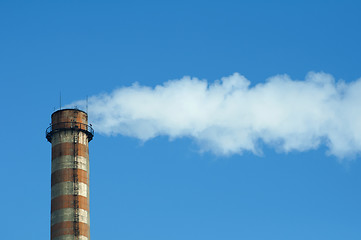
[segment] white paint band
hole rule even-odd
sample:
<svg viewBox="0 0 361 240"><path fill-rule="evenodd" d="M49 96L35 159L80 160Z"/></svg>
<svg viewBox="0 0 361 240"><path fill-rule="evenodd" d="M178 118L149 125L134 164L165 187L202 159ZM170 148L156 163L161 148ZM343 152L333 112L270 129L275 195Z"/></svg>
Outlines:
<svg viewBox="0 0 361 240"><path fill-rule="evenodd" d="M54 240L74 240L74 235L64 235L51 239ZM88 240L88 238L84 236L78 236L77 239L80 240Z"/></svg>
<svg viewBox="0 0 361 240"><path fill-rule="evenodd" d="M85 171L89 171L89 162L87 158L81 156L77 156L76 159L78 163L77 162L77 166L75 166L74 156L66 155L65 156L61 156L52 160L52 173L58 170L68 168L72 168L77 167L75 168L81 169Z"/></svg>
<svg viewBox="0 0 361 240"><path fill-rule="evenodd" d="M59 196L66 195L74 195L75 191L74 188L74 184L76 183L70 182L63 182L55 184L51 188L51 199L53 199ZM80 182L78 182L78 195L86 197L88 197L88 185L84 183Z"/></svg>
<svg viewBox="0 0 361 240"><path fill-rule="evenodd" d="M72 208L65 208L53 212L51 215L51 226L53 226L53 225L61 222L72 221L70 222L74 221L75 214L75 210ZM79 222L87 224L89 224L89 221L88 212L82 209L78 209L79 221Z"/></svg>
<svg viewBox="0 0 361 240"><path fill-rule="evenodd" d="M52 142L52 147L53 147L58 144L68 142L74 143L74 131L70 130L61 130L63 131L59 132L53 134L51 144ZM83 132L79 131L78 138L77 142L81 144L88 146L88 139L87 135Z"/></svg>

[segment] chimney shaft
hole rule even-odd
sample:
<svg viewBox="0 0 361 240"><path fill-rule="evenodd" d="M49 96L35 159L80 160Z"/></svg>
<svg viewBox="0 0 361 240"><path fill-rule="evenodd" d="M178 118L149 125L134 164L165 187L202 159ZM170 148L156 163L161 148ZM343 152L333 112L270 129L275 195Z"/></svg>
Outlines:
<svg viewBox="0 0 361 240"><path fill-rule="evenodd" d="M52 145L51 204L51 240L72 240L76 239L83 240L90 240L89 217L89 159L88 142L92 140L94 133L92 128L88 124L88 118L87 113L77 109L64 109L56 111L52 115L52 123L46 132L46 137Z"/></svg>

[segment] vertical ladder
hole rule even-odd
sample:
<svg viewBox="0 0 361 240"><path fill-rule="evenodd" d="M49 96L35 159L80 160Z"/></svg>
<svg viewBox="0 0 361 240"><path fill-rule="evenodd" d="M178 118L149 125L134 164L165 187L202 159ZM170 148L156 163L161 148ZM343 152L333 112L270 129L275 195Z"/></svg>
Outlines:
<svg viewBox="0 0 361 240"><path fill-rule="evenodd" d="M78 199L79 193L79 186L78 171L79 167L78 156L78 149L79 135L79 131L76 130L73 132L74 136L74 156L73 177L73 187L74 185L73 193L74 205L73 203L74 213L73 225L74 235L74 240L78 239L80 231L79 230L79 197Z"/></svg>

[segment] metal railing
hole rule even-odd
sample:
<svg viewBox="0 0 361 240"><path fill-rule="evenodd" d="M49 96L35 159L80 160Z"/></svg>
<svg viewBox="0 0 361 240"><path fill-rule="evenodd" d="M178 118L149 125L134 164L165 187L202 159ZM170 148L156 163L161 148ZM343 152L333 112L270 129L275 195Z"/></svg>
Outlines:
<svg viewBox="0 0 361 240"><path fill-rule="evenodd" d="M53 124L46 129L46 137L49 142L51 142L52 138L52 135L56 132L58 132L64 130L70 130L68 129L74 130L81 131L87 134L88 138L88 141L91 141L94 135L94 131L92 127L89 125L83 123L75 122L61 122L59 123Z"/></svg>

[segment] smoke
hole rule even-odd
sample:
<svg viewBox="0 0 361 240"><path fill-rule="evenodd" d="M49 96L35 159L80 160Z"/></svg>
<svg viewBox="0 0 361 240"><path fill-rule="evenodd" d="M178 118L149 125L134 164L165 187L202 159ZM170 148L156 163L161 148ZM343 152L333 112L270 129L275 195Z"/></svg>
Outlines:
<svg viewBox="0 0 361 240"><path fill-rule="evenodd" d="M249 151L255 154L262 154L262 145L267 145L281 152L312 150L324 145L328 148L327 153L342 158L352 156L361 152L361 79L350 83L335 81L330 74L310 72L303 81L292 80L288 75L279 75L269 78L263 83L250 87L250 81L243 76L237 73L212 83L195 78L185 77L178 80L172 80L153 87L142 86L136 83L131 86L117 89L111 93L94 96L89 98L89 112L90 120L98 133L109 135L115 135L119 134L137 138L144 141L160 136L167 136L171 139L186 137L193 139L199 146L201 151L209 151L219 155L241 154L245 151ZM86 101L82 100L71 104L84 109Z"/></svg>

